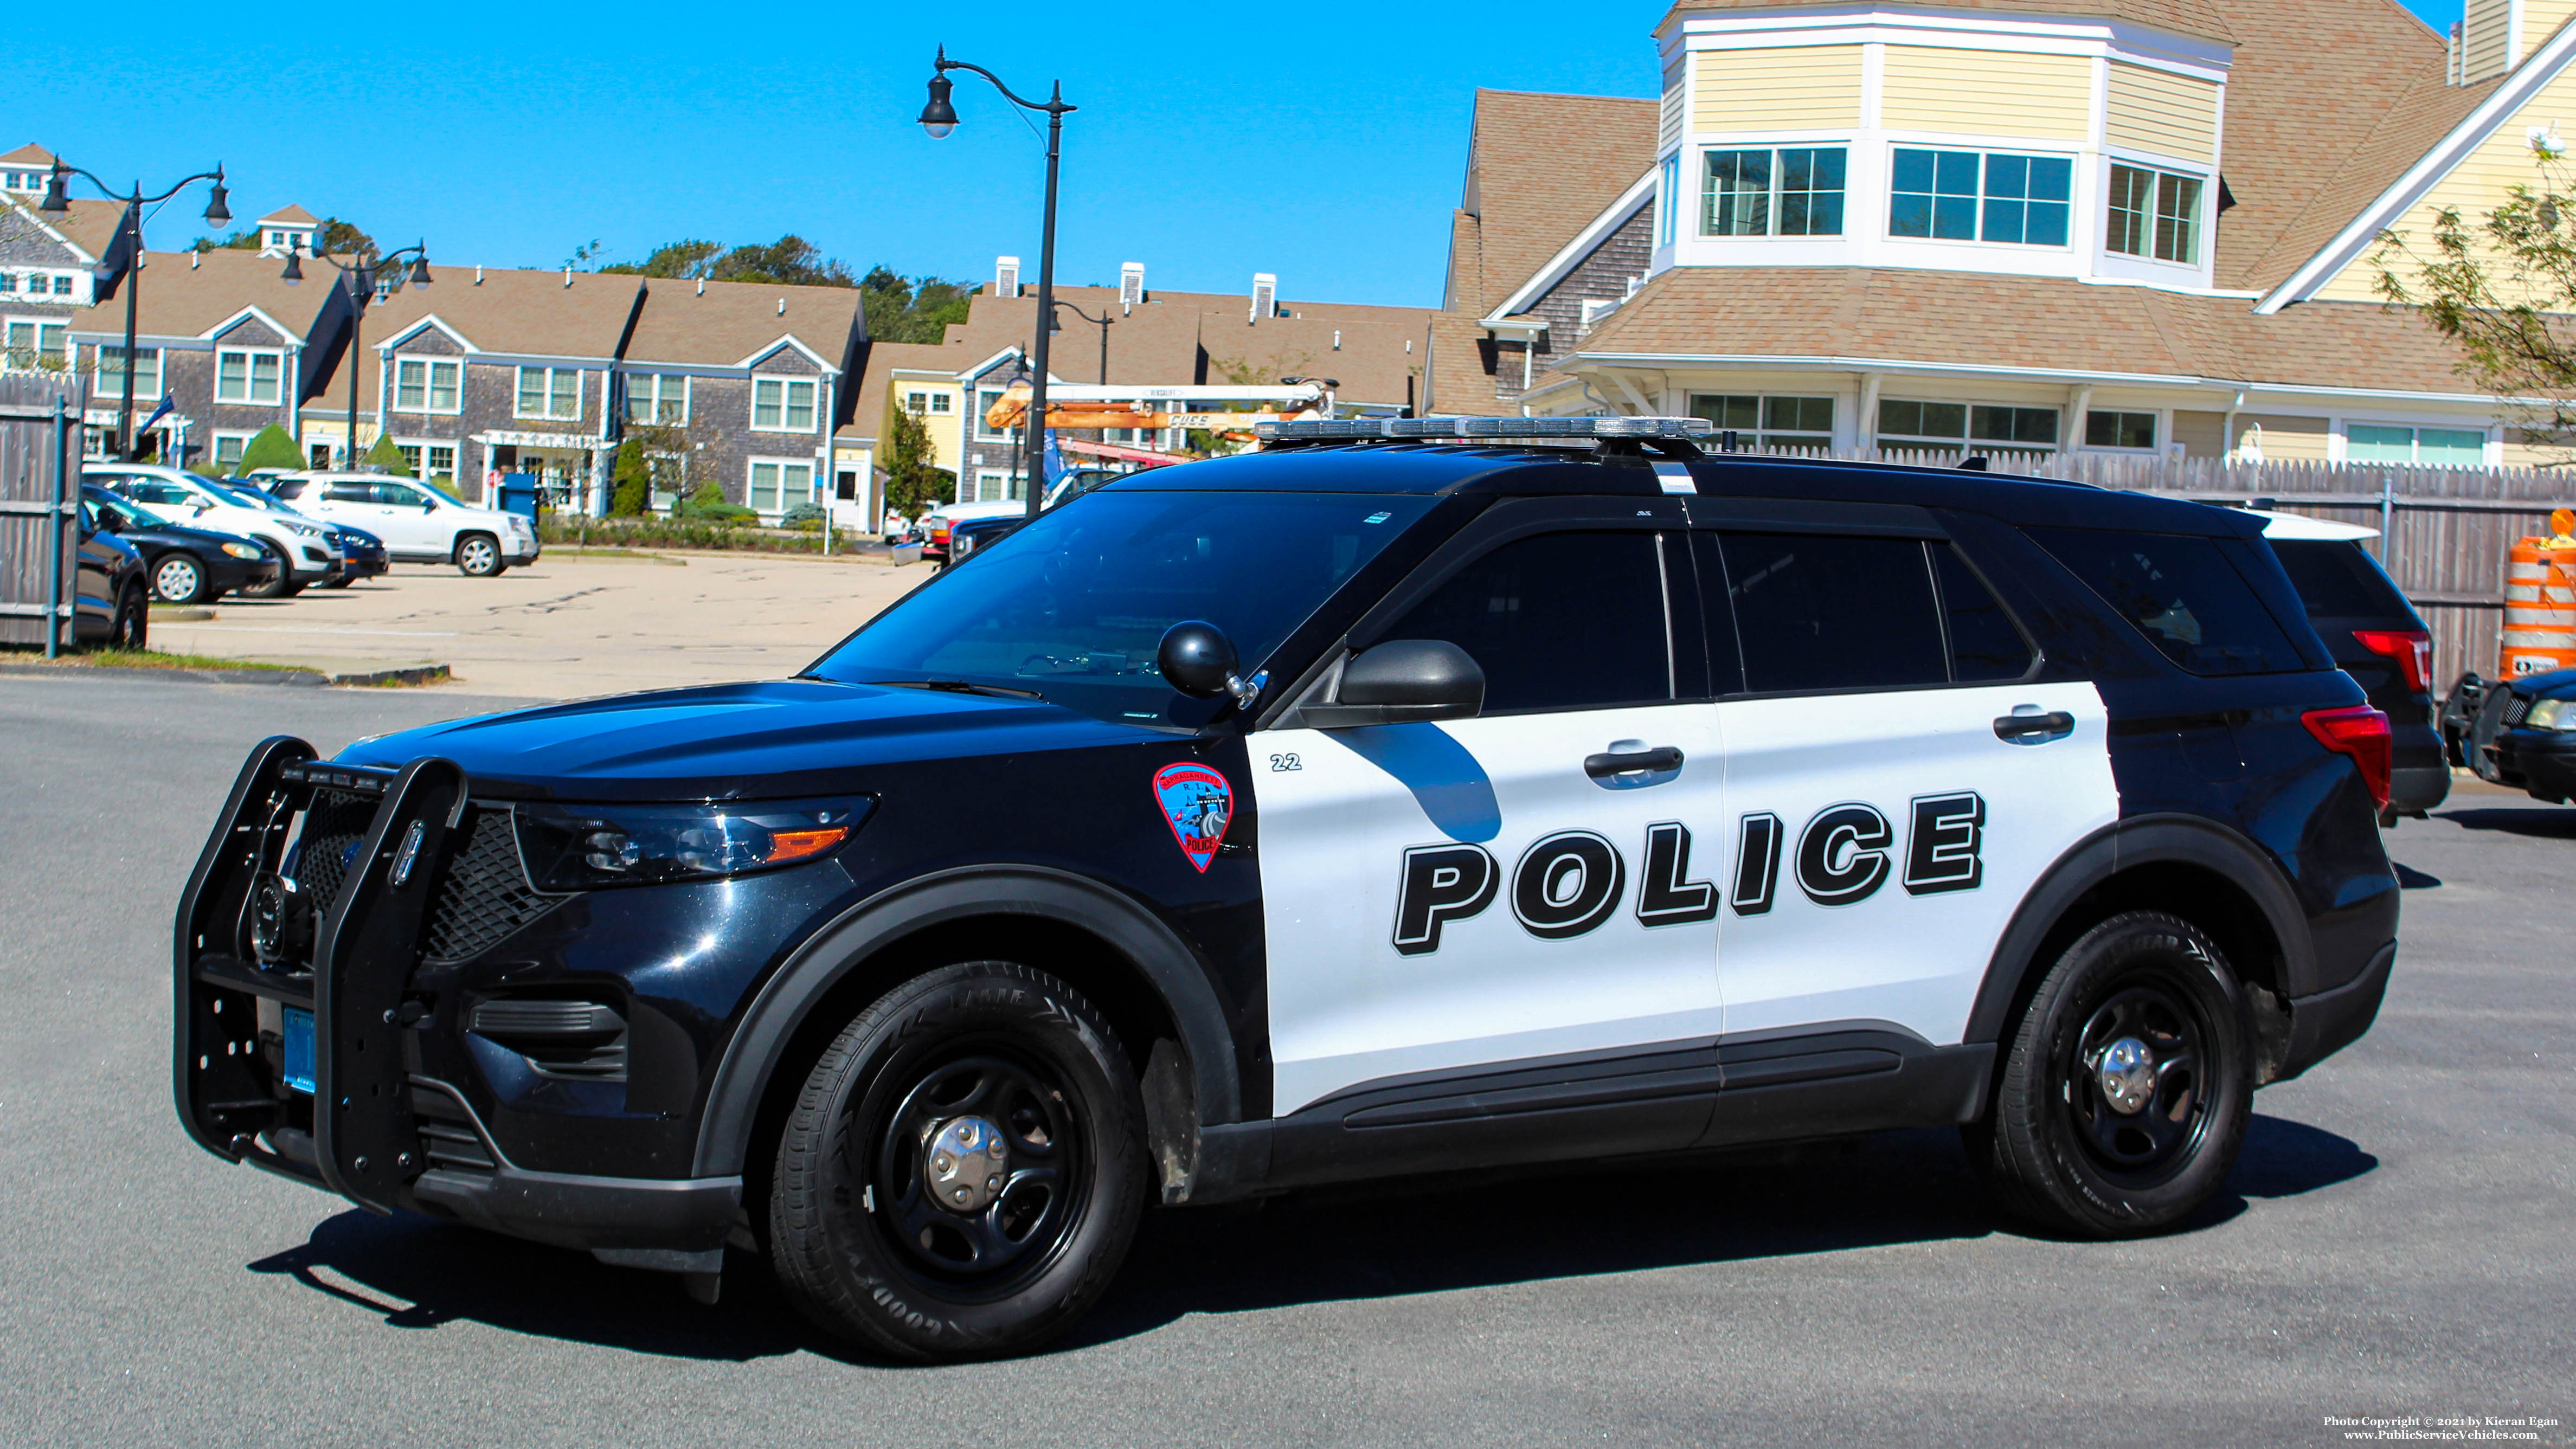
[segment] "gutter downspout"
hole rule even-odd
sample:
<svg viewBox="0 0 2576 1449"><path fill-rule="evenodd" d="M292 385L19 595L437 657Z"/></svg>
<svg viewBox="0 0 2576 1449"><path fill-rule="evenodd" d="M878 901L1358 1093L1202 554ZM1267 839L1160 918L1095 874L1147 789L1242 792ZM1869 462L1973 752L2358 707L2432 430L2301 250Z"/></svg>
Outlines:
<svg viewBox="0 0 2576 1449"><path fill-rule="evenodd" d="M1874 447L1875 425L1885 375L1874 371L1860 374L1858 415L1854 420L1853 448L1856 452Z"/></svg>

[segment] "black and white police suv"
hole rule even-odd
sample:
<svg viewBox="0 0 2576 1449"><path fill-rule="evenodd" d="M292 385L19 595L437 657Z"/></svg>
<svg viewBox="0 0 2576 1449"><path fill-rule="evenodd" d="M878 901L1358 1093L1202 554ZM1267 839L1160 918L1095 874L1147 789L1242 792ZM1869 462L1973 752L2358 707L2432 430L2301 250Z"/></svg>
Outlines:
<svg viewBox="0 0 2576 1449"><path fill-rule="evenodd" d="M2211 1198L2241 1147L2255 1088L2300 1073L2369 1027L2391 972L2400 898L2373 819L2388 789L2389 726L2324 651L2253 519L2211 507L1975 473L1701 455L1695 421L1631 418L1292 423L1263 452L1125 477L973 554L789 680L664 691L517 711L364 740L326 761L299 739L270 739L247 762L180 904L176 938L178 1110L206 1149L342 1194L677 1273L710 1296L729 1247L764 1254L791 1298L835 1333L921 1359L1013 1352L1063 1328L1103 1292L1147 1203L1206 1205L1326 1182L1955 1124L2006 1207L2053 1230L2108 1238L2170 1226Z"/></svg>

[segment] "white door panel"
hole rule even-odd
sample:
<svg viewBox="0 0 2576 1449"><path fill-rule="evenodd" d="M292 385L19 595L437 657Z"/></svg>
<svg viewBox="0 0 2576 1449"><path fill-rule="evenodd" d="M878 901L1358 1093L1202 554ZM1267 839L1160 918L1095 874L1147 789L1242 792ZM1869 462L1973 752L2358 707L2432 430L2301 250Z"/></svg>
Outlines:
<svg viewBox="0 0 2576 1449"><path fill-rule="evenodd" d="M1376 1077L1716 1034L1721 1022L1714 958L1721 858L1723 763L1716 706L1674 704L1351 729L1267 731L1248 740L1260 815L1275 1113L1283 1116L1334 1092ZM1585 759L1615 747L1676 747L1684 757L1679 772L1613 788L1587 773Z"/></svg>
<svg viewBox="0 0 2576 1449"><path fill-rule="evenodd" d="M1720 928L1719 969L1728 1035L1833 1021L1871 1019L1896 1022L1936 1044L1957 1043L1999 936L2038 877L2071 846L2117 817L2118 801L2106 749L2104 706L2092 685L2060 683L1732 701L1719 705L1728 749L1726 792L1737 819L1727 838L1729 903ZM2014 744L1997 738L1993 721L2027 705L2072 716L2072 734L2042 743Z"/></svg>

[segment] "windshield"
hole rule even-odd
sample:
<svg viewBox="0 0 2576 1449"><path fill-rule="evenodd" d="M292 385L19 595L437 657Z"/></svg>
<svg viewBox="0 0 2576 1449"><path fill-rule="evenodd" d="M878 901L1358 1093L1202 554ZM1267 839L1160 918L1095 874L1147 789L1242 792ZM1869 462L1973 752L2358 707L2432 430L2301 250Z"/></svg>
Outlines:
<svg viewBox="0 0 2576 1449"><path fill-rule="evenodd" d="M301 517L291 506L254 487L235 485L210 485L210 491L246 507Z"/></svg>
<svg viewBox="0 0 2576 1449"><path fill-rule="evenodd" d="M434 484L408 479L413 486L433 495L447 505L461 508L470 507L454 494Z"/></svg>
<svg viewBox="0 0 2576 1449"><path fill-rule="evenodd" d="M1234 641L1248 676L1347 579L1431 508L1434 498L1359 495L1097 492L978 551L950 573L892 607L806 672L847 682L959 682L1043 698L1109 721L1196 725L1211 709L1168 688L1154 662L1161 636L1173 623L1195 618L1215 623Z"/></svg>
<svg viewBox="0 0 2576 1449"><path fill-rule="evenodd" d="M92 491L85 489L84 502L98 512L114 516L128 531L156 529L165 526L161 520L147 514L123 499L103 489Z"/></svg>

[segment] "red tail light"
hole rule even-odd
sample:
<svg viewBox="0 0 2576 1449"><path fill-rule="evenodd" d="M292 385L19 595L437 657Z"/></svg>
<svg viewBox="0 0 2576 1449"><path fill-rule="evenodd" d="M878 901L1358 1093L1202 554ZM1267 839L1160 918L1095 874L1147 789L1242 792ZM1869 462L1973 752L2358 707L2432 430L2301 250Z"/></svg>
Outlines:
<svg viewBox="0 0 2576 1449"><path fill-rule="evenodd" d="M2420 630L2398 631L2358 630L2353 635L2363 646L2396 662L2409 692L2430 693L2430 642L2428 633Z"/></svg>
<svg viewBox="0 0 2576 1449"><path fill-rule="evenodd" d="M2353 760L2360 770L2376 804L2383 808L2389 803L2392 765L2392 735L2387 715L2369 705L2356 705L2309 711L2302 715L2302 723L2324 747Z"/></svg>

